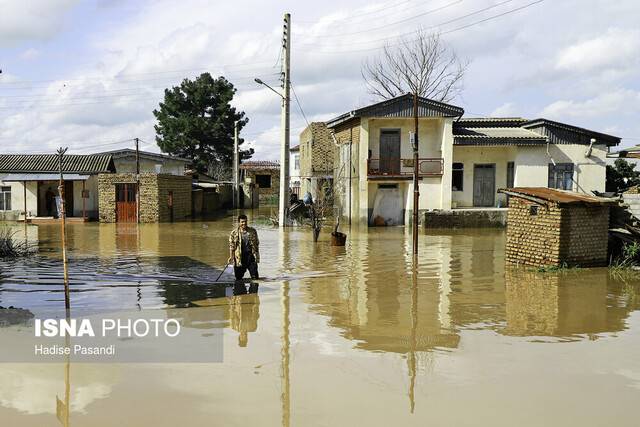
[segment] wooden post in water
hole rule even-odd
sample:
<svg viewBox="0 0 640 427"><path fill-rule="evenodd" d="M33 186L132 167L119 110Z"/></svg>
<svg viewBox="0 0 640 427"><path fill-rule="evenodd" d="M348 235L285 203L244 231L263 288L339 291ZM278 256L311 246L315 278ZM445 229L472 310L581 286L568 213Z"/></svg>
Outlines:
<svg viewBox="0 0 640 427"><path fill-rule="evenodd" d="M57 151L60 177L58 191L59 189L60 205L61 233L62 247L64 282L65 306L67 313L70 309L70 299L69 290L68 271L66 251L66 221L65 200L64 187L63 170L62 166L63 156L66 152L68 148L59 148Z"/></svg>

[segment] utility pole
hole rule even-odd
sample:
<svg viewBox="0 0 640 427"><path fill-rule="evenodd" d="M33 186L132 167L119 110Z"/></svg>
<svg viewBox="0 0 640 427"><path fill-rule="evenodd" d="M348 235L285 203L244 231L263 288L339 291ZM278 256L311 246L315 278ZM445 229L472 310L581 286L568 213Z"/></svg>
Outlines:
<svg viewBox="0 0 640 427"><path fill-rule="evenodd" d="M280 228L286 226L289 197L289 157L290 135L290 70L291 24L291 15L287 12L284 16L283 35L283 57L284 61L283 68L283 76L282 123L282 138L280 162L280 177L279 212L278 219Z"/></svg>
<svg viewBox="0 0 640 427"><path fill-rule="evenodd" d="M66 223L65 200L64 188L63 169L62 165L63 163L63 156L66 152L68 148L61 148L57 149L59 172L60 175L58 188L60 200L61 237L62 245L63 267L65 306L66 311L69 312L70 308L70 299L69 290L68 271L66 249Z"/></svg>
<svg viewBox="0 0 640 427"><path fill-rule="evenodd" d="M140 224L140 193L139 189L140 185L140 171L139 142L139 138L137 137L135 138L136 164L136 222Z"/></svg>
<svg viewBox="0 0 640 427"><path fill-rule="evenodd" d="M239 154L238 149L239 151L238 125L238 121L234 121L234 142L233 165L233 208L238 209L239 207Z"/></svg>
<svg viewBox="0 0 640 427"><path fill-rule="evenodd" d="M418 213L419 205L419 150L419 143L418 132L419 128L418 111L418 96L417 91L414 94L414 103L413 107L414 121L413 161L414 165L413 180L414 193L413 202L412 237L414 261L417 261L418 249L418 237L419 217Z"/></svg>

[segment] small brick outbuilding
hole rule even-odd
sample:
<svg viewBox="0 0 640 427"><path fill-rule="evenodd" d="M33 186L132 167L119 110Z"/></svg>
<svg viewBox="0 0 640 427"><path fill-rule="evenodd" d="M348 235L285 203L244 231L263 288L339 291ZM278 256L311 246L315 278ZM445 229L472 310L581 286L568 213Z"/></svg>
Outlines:
<svg viewBox="0 0 640 427"><path fill-rule="evenodd" d="M505 255L507 263L534 266L603 266L607 264L607 254L609 219L609 208L618 201L568 191L546 188L529 188L520 187L497 190L509 196L509 207L507 215L507 239Z"/></svg>

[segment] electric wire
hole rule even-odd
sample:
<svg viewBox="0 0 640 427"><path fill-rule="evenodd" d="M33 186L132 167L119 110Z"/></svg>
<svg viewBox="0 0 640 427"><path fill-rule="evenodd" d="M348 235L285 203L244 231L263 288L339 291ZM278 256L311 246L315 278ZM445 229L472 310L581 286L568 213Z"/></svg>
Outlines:
<svg viewBox="0 0 640 427"><path fill-rule="evenodd" d="M444 35L452 33L478 25L504 16L530 7L543 2L544 0L538 0L499 14L493 15L484 19L480 20L449 30L439 32L438 35ZM367 48L343 50L331 51L308 51L309 54L337 54L361 52L373 51L388 47L392 47L401 45L404 43L417 41L419 39L412 39L410 40L402 40L396 43ZM375 41L387 41L409 36L407 35L415 34L415 31L411 33L406 33L391 37L377 40ZM437 28L437 26L427 28L427 30ZM514 0L506 0L507 3ZM366 44L370 42L362 42Z"/></svg>
<svg viewBox="0 0 640 427"><path fill-rule="evenodd" d="M302 107L298 97L295 90L294 85L291 83L290 83L292 91L294 95L294 98L299 109L304 119L307 124L308 127L310 124L304 111Z"/></svg>

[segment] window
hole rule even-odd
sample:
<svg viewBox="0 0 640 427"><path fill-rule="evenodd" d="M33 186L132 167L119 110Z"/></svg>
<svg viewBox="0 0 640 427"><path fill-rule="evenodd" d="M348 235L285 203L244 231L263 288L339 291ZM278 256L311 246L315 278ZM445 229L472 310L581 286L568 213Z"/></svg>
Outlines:
<svg viewBox="0 0 640 427"><path fill-rule="evenodd" d="M464 163L452 163L452 191L463 191L464 171Z"/></svg>
<svg viewBox="0 0 640 427"><path fill-rule="evenodd" d="M271 175L256 175L256 184L261 188L271 188Z"/></svg>
<svg viewBox="0 0 640 427"><path fill-rule="evenodd" d="M548 164L548 187L550 188L566 190L572 190L573 186L573 179L574 165L571 163L559 163L555 164Z"/></svg>
<svg viewBox="0 0 640 427"><path fill-rule="evenodd" d="M515 167L514 162L508 162L507 165L507 184L506 184L508 188L513 188L514 186L514 173Z"/></svg>
<svg viewBox="0 0 640 427"><path fill-rule="evenodd" d="M11 210L11 187L9 186L2 186L4 187L0 187L0 211L7 211Z"/></svg>
<svg viewBox="0 0 640 427"><path fill-rule="evenodd" d="M297 154L295 155L294 156L294 170L299 170L300 168L300 156L301 155Z"/></svg>

